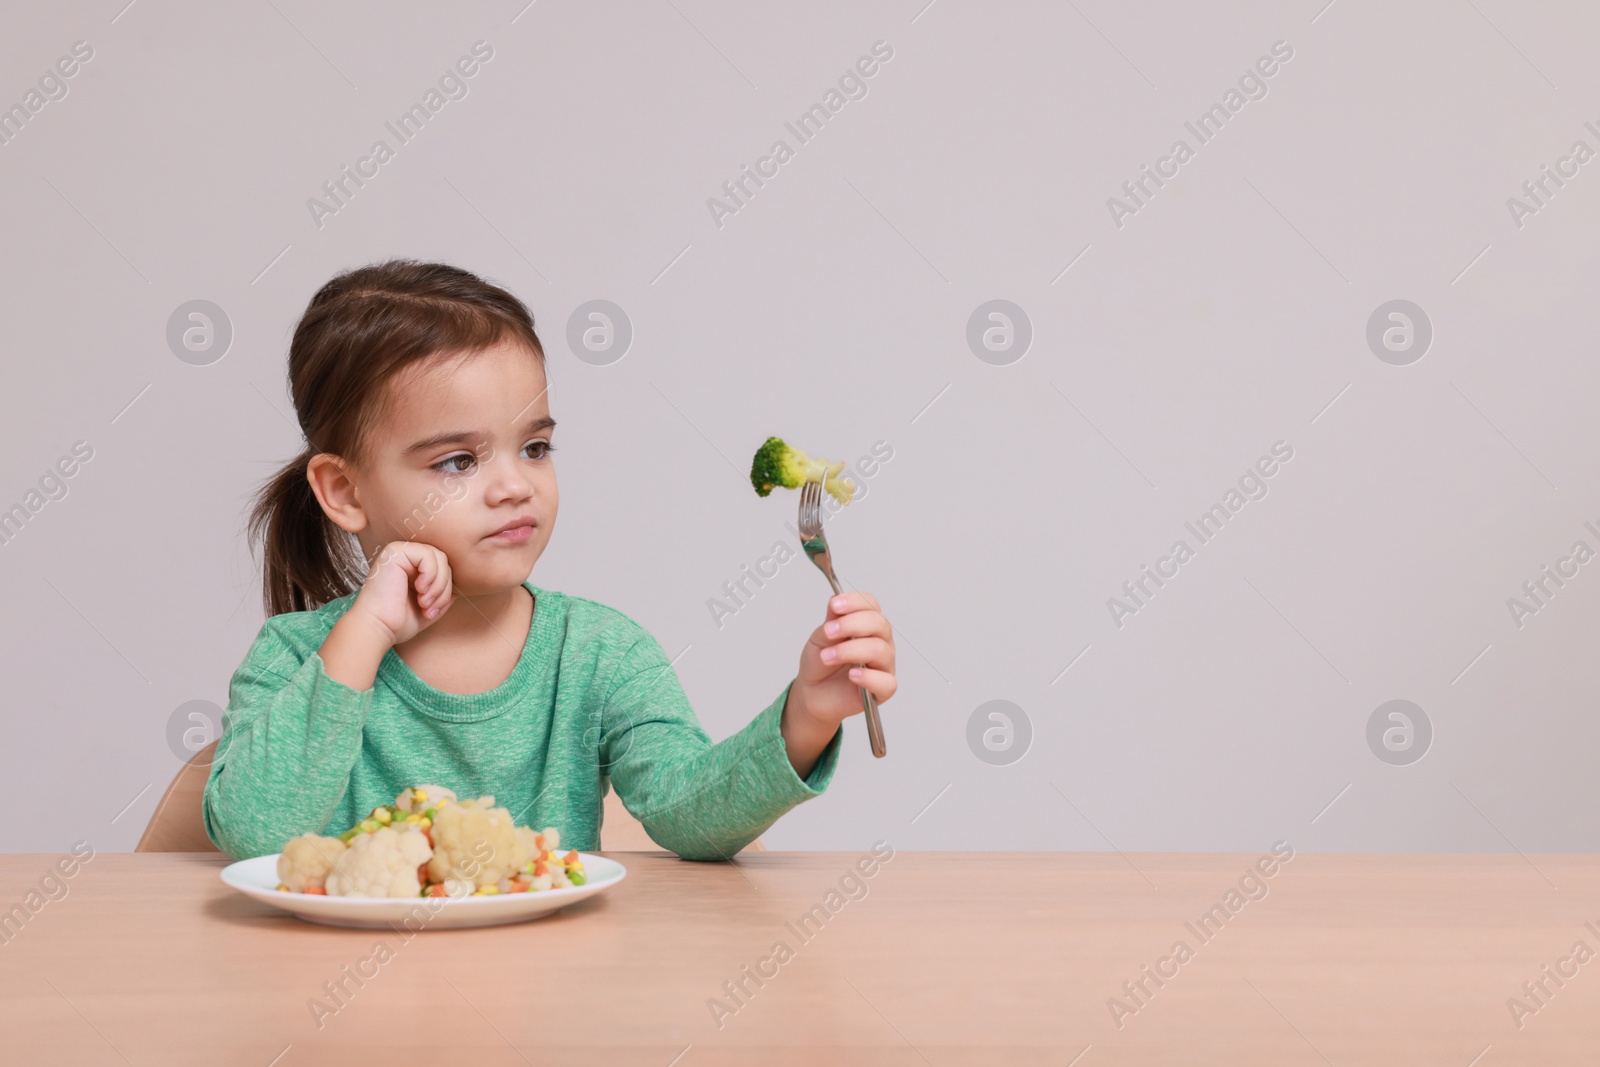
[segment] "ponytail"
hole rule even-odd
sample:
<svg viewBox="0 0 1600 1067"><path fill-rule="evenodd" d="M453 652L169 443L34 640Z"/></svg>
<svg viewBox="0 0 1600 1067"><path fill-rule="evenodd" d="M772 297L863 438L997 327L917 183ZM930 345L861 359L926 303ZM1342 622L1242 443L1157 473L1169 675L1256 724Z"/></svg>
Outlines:
<svg viewBox="0 0 1600 1067"><path fill-rule="evenodd" d="M288 612L312 610L358 588L365 575L364 557L356 538L333 522L322 509L307 479L308 462L315 453L309 446L265 484L256 499L249 521L250 538L264 547L264 607L268 617Z"/></svg>

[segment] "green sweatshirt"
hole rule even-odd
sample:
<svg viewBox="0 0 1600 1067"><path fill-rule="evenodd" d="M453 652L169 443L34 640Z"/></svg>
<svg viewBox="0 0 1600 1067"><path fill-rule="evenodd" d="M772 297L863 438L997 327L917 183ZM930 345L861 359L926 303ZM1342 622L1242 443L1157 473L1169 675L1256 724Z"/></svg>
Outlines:
<svg viewBox="0 0 1600 1067"><path fill-rule="evenodd" d="M524 583L536 599L531 626L515 669L501 685L477 695L448 694L429 686L390 648L383 654L373 686L360 692L328 676L319 650L332 626L357 597L353 592L314 611L283 613L268 619L230 683L228 710L203 796L206 834L233 859L276 853L288 839L307 831L333 835L347 829L410 785L439 784L466 798L492 794L519 825L558 828L564 848L598 849L604 796L611 787L657 843L687 859L727 859L797 804L824 791L836 767L842 731L834 735L804 781L789 762L778 725L791 683L742 730L714 745L702 729L665 654L650 633L616 608Z"/></svg>

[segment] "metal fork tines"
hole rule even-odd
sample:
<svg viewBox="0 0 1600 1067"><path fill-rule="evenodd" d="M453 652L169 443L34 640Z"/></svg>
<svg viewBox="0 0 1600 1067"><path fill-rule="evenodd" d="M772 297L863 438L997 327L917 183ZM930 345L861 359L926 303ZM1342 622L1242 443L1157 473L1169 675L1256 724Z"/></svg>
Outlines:
<svg viewBox="0 0 1600 1067"><path fill-rule="evenodd" d="M835 595L843 592L834 571L822 524L820 505L822 486L814 482L807 482L801 488L798 525L804 551L828 579ZM860 687L869 740L874 757L884 757L886 750L877 702L872 693L864 687Z"/></svg>

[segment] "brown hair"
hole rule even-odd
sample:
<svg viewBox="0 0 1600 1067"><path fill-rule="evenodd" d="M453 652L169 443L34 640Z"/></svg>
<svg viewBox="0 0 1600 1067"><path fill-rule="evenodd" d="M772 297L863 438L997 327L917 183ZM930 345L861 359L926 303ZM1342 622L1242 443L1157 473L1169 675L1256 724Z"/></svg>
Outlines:
<svg viewBox="0 0 1600 1067"><path fill-rule="evenodd" d="M367 462L368 431L381 419L390 381L403 369L435 357L459 357L493 346L508 338L524 343L544 364L544 354L527 306L506 290L452 265L393 259L337 274L313 296L295 330L289 351L288 378L293 404L307 443L298 456L262 484L255 496L248 523L250 541L263 543L264 601L267 616L314 609L356 590L364 580L366 560L357 539L326 516L307 479L308 460L319 453L333 453L359 466Z"/></svg>

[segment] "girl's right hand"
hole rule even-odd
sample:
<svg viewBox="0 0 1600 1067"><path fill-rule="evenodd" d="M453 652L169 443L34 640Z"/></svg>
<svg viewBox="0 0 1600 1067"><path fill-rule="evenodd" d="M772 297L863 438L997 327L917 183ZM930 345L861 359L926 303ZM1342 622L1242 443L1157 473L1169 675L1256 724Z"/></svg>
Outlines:
<svg viewBox="0 0 1600 1067"><path fill-rule="evenodd" d="M391 646L403 643L442 617L452 602L454 593L449 562L445 554L436 547L414 541L398 540L385 544L375 556L366 579L349 611L360 612L391 637Z"/></svg>

